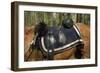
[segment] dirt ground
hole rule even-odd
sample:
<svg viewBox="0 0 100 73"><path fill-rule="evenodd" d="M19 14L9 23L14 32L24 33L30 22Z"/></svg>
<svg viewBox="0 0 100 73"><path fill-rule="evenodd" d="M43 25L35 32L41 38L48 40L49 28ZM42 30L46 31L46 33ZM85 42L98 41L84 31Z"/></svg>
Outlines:
<svg viewBox="0 0 100 73"><path fill-rule="evenodd" d="M39 59L37 60L41 60L42 56L41 52L36 50L33 51L30 49L29 48L31 42L34 37L34 26L30 27L25 27L24 34L24 60L27 61L33 61ZM84 58L90 58L90 26L88 25L83 24L79 23L75 24L77 25L81 33L81 35L85 45L83 46L85 46L83 50L82 49L83 57ZM73 54L75 50L75 48L73 49L68 50L70 51L66 51L62 53L60 53L54 56L55 61L56 60L60 60L59 59L61 60L68 59L74 59L74 55Z"/></svg>

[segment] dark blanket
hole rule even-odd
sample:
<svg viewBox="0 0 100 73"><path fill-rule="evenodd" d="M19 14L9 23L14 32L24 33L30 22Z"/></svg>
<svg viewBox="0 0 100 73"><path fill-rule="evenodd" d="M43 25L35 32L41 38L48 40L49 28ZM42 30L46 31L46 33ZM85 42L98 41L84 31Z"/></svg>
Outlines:
<svg viewBox="0 0 100 73"><path fill-rule="evenodd" d="M51 51L49 52L55 51L53 52L58 52L62 50L67 50L71 47L74 46L81 41L82 41L80 37L80 34L77 28L76 27L76 26L71 27L73 28L68 29L63 27L60 29L59 29L55 27L50 27L48 30L48 31L45 36L41 38L41 43L43 44L41 44L44 51L46 52Z"/></svg>

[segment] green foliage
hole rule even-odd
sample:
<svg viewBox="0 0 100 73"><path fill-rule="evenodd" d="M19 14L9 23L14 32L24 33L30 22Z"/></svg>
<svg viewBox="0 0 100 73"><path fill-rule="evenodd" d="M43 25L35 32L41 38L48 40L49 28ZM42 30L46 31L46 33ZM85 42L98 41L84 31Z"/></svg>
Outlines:
<svg viewBox="0 0 100 73"><path fill-rule="evenodd" d="M46 26L57 26L61 25L63 20L67 18L72 18L74 22L75 23L79 23L90 24L90 15L89 14L85 14L73 13L64 13L50 12L44 12L30 11L25 11L24 14L24 22L25 26L29 26L36 25L40 22L43 21L48 25Z"/></svg>

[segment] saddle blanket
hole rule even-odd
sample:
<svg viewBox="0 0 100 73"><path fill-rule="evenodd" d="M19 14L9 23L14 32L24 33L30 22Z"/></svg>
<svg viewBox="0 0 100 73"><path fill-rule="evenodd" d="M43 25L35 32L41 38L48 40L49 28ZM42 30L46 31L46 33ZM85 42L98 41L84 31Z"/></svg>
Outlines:
<svg viewBox="0 0 100 73"><path fill-rule="evenodd" d="M57 27L52 27L48 29L48 31L45 36L44 35L41 39L41 42L42 50L47 53L48 52L52 52L53 50L54 53L58 53L63 51L68 50L74 46L75 46L80 42L82 42L82 40L80 36L81 36L81 35L77 27L74 25L73 27L69 29L63 27L60 29L55 28Z"/></svg>

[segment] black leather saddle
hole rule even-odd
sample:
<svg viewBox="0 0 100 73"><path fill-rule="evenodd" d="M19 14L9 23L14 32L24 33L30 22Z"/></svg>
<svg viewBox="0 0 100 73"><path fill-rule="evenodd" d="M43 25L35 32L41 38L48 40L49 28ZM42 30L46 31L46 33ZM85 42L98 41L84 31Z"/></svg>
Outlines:
<svg viewBox="0 0 100 73"><path fill-rule="evenodd" d="M83 42L81 38L81 35L76 25L75 26L72 20L73 19L65 19L67 20L63 20L62 23L61 28L55 27L55 26L47 28L45 23L43 22L44 23L40 23L39 27L37 28L39 28L37 32L38 32L38 35L35 42L36 47L39 47L43 53L47 54L49 57L52 57L54 55L67 50L71 49L71 48L76 46L80 44L80 43L84 43ZM52 59L52 58L48 58L51 59Z"/></svg>
<svg viewBox="0 0 100 73"><path fill-rule="evenodd" d="M80 33L76 26L71 27L73 28L68 29L63 27L59 29L58 29L55 27L51 27L49 28L47 33L42 37L41 37L40 41L41 39L40 43L42 48L42 51L46 53L50 52L54 52L54 54L56 54L62 52L66 50L68 50L72 47L77 45L78 43L82 42L82 40L80 36Z"/></svg>

